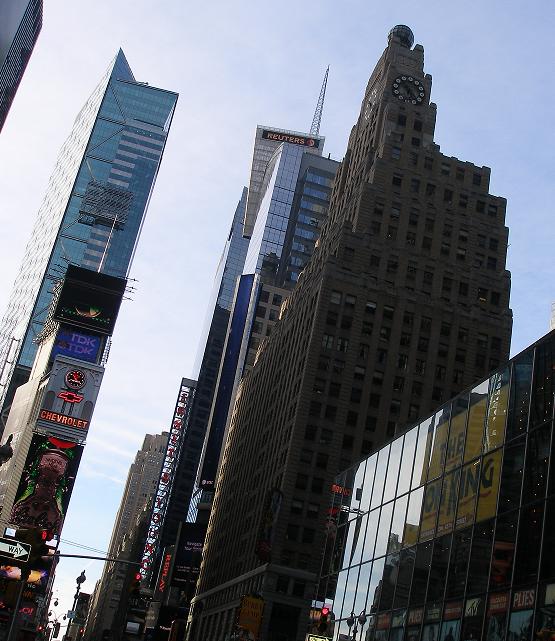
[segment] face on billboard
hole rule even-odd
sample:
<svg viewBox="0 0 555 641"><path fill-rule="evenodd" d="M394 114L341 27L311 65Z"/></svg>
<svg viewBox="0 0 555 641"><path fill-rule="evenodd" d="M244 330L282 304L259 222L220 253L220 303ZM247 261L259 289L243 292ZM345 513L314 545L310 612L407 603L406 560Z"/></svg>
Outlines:
<svg viewBox="0 0 555 641"><path fill-rule="evenodd" d="M83 449L83 446L49 436L35 434L29 450L10 517L10 523L17 527L41 528L48 530L54 535L59 534L66 512Z"/></svg>

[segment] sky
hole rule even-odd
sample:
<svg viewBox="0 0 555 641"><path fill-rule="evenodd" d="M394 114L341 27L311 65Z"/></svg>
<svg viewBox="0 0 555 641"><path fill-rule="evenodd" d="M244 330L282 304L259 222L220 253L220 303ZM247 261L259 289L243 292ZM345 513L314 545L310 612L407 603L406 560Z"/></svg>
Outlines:
<svg viewBox="0 0 555 641"><path fill-rule="evenodd" d="M549 0L524 3L519 0L414 1L322 0L315 2L252 0L193 3L176 0L118 0L73 1L45 0L43 28L0 138L0 227L3 241L0 253L0 312L4 309L55 160L78 112L121 45L137 80L181 94L131 274L136 291L122 306L105 375L61 539L106 551L128 468L146 433L156 433L168 428L181 377L191 377L215 270L243 185L247 184L256 124L303 131L309 130L326 65L331 65L321 131L326 138L325 152L340 161L345 151L349 132L356 119L369 75L387 43L387 33L395 24L408 24L425 51L425 70L433 76L432 99L438 106L435 140L445 154L491 167L491 193L506 197L509 238L508 268L512 273L511 305L514 315L512 355L547 332L554 293L554 159L555 137L553 123L555 5ZM78 574L85 568L87 579L82 591L91 591L103 568L99 561L65 560L58 567L55 592L60 599L59 616L70 606ZM80 550L64 542L61 551L76 554Z"/></svg>

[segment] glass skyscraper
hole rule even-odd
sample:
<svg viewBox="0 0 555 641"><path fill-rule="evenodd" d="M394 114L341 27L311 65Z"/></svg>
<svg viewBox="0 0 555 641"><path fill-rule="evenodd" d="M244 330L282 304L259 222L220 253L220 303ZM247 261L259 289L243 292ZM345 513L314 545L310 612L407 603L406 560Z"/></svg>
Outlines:
<svg viewBox="0 0 555 641"><path fill-rule="evenodd" d="M0 327L0 400L2 404L3 426L15 389L27 380L37 347L34 340L44 325L54 286L64 275L69 263L118 277L127 277L159 167L177 100L177 94L136 81L121 49L100 82L77 116L71 133L61 150L44 198Z"/></svg>
<svg viewBox="0 0 555 641"><path fill-rule="evenodd" d="M340 474L333 485L327 521L327 541L317 605L328 604L336 623L321 632L335 641L355 637L355 626L366 641L463 641L471 639L525 641L554 638L555 632L555 480L553 428L555 352L555 332L550 333L485 379L459 395L365 459Z"/></svg>
<svg viewBox="0 0 555 641"><path fill-rule="evenodd" d="M41 29L42 25L43 0L3 0L0 4L0 131L2 130L5 120Z"/></svg>

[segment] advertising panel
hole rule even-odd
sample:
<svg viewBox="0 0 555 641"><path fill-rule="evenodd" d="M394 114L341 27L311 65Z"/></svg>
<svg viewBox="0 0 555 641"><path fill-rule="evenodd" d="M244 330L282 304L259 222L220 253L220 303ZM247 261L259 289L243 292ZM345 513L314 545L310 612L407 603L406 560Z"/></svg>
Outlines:
<svg viewBox="0 0 555 641"><path fill-rule="evenodd" d="M100 336L96 336L71 329L65 327L61 327L58 332L51 353L51 359L54 359L58 354L62 356L68 356L80 360L92 363L97 362L102 340Z"/></svg>
<svg viewBox="0 0 555 641"><path fill-rule="evenodd" d="M497 509L497 501L501 471L502 457L502 451L498 450L488 455L483 458L477 514L476 520L479 521L495 517Z"/></svg>
<svg viewBox="0 0 555 641"><path fill-rule="evenodd" d="M257 641L259 637L259 632L262 621L264 606L264 600L260 598L251 596L243 596L240 607L238 619L238 626L240 633L244 633L244 638L250 641Z"/></svg>
<svg viewBox="0 0 555 641"><path fill-rule="evenodd" d="M188 379L183 378L181 384L170 427L168 441L155 496L150 522L148 529L141 563L140 572L143 578L150 577L152 569L152 564L158 551L162 526L179 458L184 437L187 431L189 416L194 394L196 382Z"/></svg>
<svg viewBox="0 0 555 641"><path fill-rule="evenodd" d="M175 557L171 585L174 586L184 586L190 583L196 583L199 572L202 556L202 552L207 526L206 524L190 523L184 523L181 524Z"/></svg>
<svg viewBox="0 0 555 641"><path fill-rule="evenodd" d="M264 129L262 133L262 138L278 142L284 142L304 146L311 148L319 148L320 143L320 139L301 135L269 130Z"/></svg>
<svg viewBox="0 0 555 641"><path fill-rule="evenodd" d="M16 494L9 521L16 527L40 528L48 531L53 535L59 535L69 502L84 446L46 435L34 434Z"/></svg>
<svg viewBox="0 0 555 641"><path fill-rule="evenodd" d="M67 440L77 440L83 443L86 438L104 371L103 367L91 364L84 364L76 359L58 355L54 361L38 416L37 425L52 435Z"/></svg>
<svg viewBox="0 0 555 641"><path fill-rule="evenodd" d="M163 601L170 584L171 578L175 547L174 545L165 547L163 554L158 577L156 582L156 586L154 594L154 601Z"/></svg>
<svg viewBox="0 0 555 641"><path fill-rule="evenodd" d="M112 335L125 289L127 280L103 274L69 264L54 313L54 318L62 323L104 334Z"/></svg>
<svg viewBox="0 0 555 641"><path fill-rule="evenodd" d="M490 379L490 386L486 422L486 429L484 449L487 452L497 447L502 444L504 440L509 389L509 375L508 368L502 372L493 374Z"/></svg>

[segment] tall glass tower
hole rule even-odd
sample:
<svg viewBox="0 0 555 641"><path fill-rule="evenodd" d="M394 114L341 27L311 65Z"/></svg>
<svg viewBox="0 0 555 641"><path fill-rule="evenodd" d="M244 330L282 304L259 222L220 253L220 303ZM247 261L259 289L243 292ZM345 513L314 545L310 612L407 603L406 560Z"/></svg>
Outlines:
<svg viewBox="0 0 555 641"><path fill-rule="evenodd" d="M118 277L127 277L159 167L177 100L177 94L136 81L121 49L76 118L72 132L62 148L43 201L4 315L0 325L0 402L2 406L2 429L16 388L27 380L36 352L35 338L43 327L55 283L64 276L68 264L73 264Z"/></svg>
<svg viewBox="0 0 555 641"><path fill-rule="evenodd" d="M1 0L0 5L0 131L1 131L18 87L42 27L43 0Z"/></svg>

